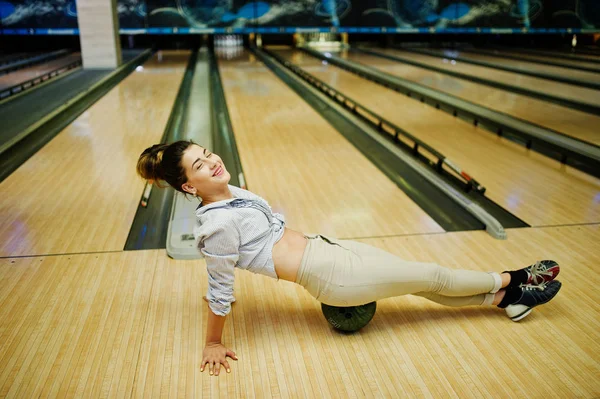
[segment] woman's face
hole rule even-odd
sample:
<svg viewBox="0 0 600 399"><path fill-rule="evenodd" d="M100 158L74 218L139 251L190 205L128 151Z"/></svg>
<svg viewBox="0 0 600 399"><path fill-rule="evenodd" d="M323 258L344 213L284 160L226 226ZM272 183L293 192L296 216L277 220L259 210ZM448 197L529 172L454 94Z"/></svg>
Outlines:
<svg viewBox="0 0 600 399"><path fill-rule="evenodd" d="M182 185L183 190L189 193L203 197L212 193L222 191L223 187L229 183L231 177L229 173L226 169L221 158L217 155L198 145L191 145L183 154L182 162L188 181Z"/></svg>

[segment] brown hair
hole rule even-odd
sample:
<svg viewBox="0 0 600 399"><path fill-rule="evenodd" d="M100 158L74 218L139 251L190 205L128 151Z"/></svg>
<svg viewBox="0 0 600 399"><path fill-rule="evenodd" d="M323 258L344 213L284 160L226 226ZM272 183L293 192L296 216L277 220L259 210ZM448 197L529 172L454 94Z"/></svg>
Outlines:
<svg viewBox="0 0 600 399"><path fill-rule="evenodd" d="M137 173L143 178L157 184L160 188L161 187L157 180L164 180L177 191L187 194L181 187L188 180L181 162L185 151L192 145L196 145L192 140L184 141L183 140L174 142L170 144L156 144L143 151L138 160L137 167Z"/></svg>

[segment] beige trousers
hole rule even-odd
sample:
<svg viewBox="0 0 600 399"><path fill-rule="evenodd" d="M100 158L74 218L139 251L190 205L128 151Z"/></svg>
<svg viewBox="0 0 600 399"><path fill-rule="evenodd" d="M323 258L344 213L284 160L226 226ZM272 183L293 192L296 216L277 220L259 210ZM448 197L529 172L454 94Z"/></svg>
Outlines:
<svg viewBox="0 0 600 399"><path fill-rule="evenodd" d="M348 240L339 240L321 235L307 236L308 244L304 253L296 281L320 302L334 306L355 306L386 298L410 294L421 296L438 303L449 306L492 305L494 295L501 287L500 274L477 271L449 269L436 264L406 261L385 251L359 242Z"/></svg>

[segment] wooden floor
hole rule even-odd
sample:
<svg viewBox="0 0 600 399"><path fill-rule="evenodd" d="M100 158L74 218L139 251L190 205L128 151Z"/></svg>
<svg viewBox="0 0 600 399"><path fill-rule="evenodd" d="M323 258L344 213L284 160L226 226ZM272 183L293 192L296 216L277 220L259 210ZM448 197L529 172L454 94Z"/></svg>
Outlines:
<svg viewBox="0 0 600 399"><path fill-rule="evenodd" d="M98 251L119 251L123 249L145 182L136 175L135 166L140 153L148 146L160 141L184 72L189 52L160 52L144 64L144 70L134 72L97 102L0 184L1 199L0 208L0 257L12 256L74 253Z"/></svg>
<svg viewBox="0 0 600 399"><path fill-rule="evenodd" d="M264 196L275 211L283 213L288 221L288 227L308 233L327 234L342 238L382 236L415 233L443 232L442 228L314 110L263 65L250 59L248 53L237 60L220 62L220 69L230 115L248 187Z"/></svg>
<svg viewBox="0 0 600 399"><path fill-rule="evenodd" d="M535 99L527 96L505 91L481 84L474 83L465 79L460 79L444 74L378 57L363 54L350 53L341 55L351 61L362 63L400 77L458 97L489 108L577 138L600 146L600 133L597 127L600 123L600 117L558 105Z"/></svg>
<svg viewBox="0 0 600 399"><path fill-rule="evenodd" d="M419 138L446 156L487 188L486 196L530 225L554 225L580 223L600 223L600 204L596 197L600 191L600 180L544 156L505 139L500 139L495 135L444 112L332 65L323 65L321 61L303 52L278 51L282 55L323 81Z"/></svg>
<svg viewBox="0 0 600 399"><path fill-rule="evenodd" d="M497 271L521 266L543 257L560 261L563 289L551 303L540 307L521 323L513 323L498 308L445 308L418 297L409 296L379 300L377 313L369 325L354 335L343 335L332 330L322 316L319 304L298 285L236 270L235 290L237 299L225 326L224 343L238 354L239 361L231 361L232 373L213 377L199 371L208 308L201 298L207 289L204 261L173 261L162 250L0 259L0 397L140 397L206 397L359 398L363 397L504 398L597 398L600 394L600 279L598 275L600 226L583 226L510 230L508 241L493 240L483 231L362 240L408 259L437 262L454 268Z"/></svg>
<svg viewBox="0 0 600 399"><path fill-rule="evenodd" d="M399 50L384 49L377 52L394 56L407 57L412 60L443 69L467 74L474 77L482 78L505 84L517 85L517 86L531 90L539 91L562 98L573 100L592 105L597 105L600 101L600 91L592 89L575 86L569 84L557 82L551 82L546 79L538 78L476 65L458 62L453 64L448 60L444 61L443 58L439 57L417 54Z"/></svg>

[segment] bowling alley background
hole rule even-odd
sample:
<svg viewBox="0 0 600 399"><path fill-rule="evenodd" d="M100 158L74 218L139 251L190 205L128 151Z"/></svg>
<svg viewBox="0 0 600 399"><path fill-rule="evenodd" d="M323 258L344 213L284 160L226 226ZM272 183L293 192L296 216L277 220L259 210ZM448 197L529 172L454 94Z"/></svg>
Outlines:
<svg viewBox="0 0 600 399"><path fill-rule="evenodd" d="M434 33L438 32L475 33L498 32L502 29L509 29L516 32L535 33L576 32L600 29L600 0L372 0L283 0L273 1L201 0L118 0L118 9L120 28L122 34L149 33L155 34L200 33L290 33L301 32L306 29L355 33ZM77 3L73 0L0 0L0 31L5 35L60 34L78 34L77 17Z"/></svg>

